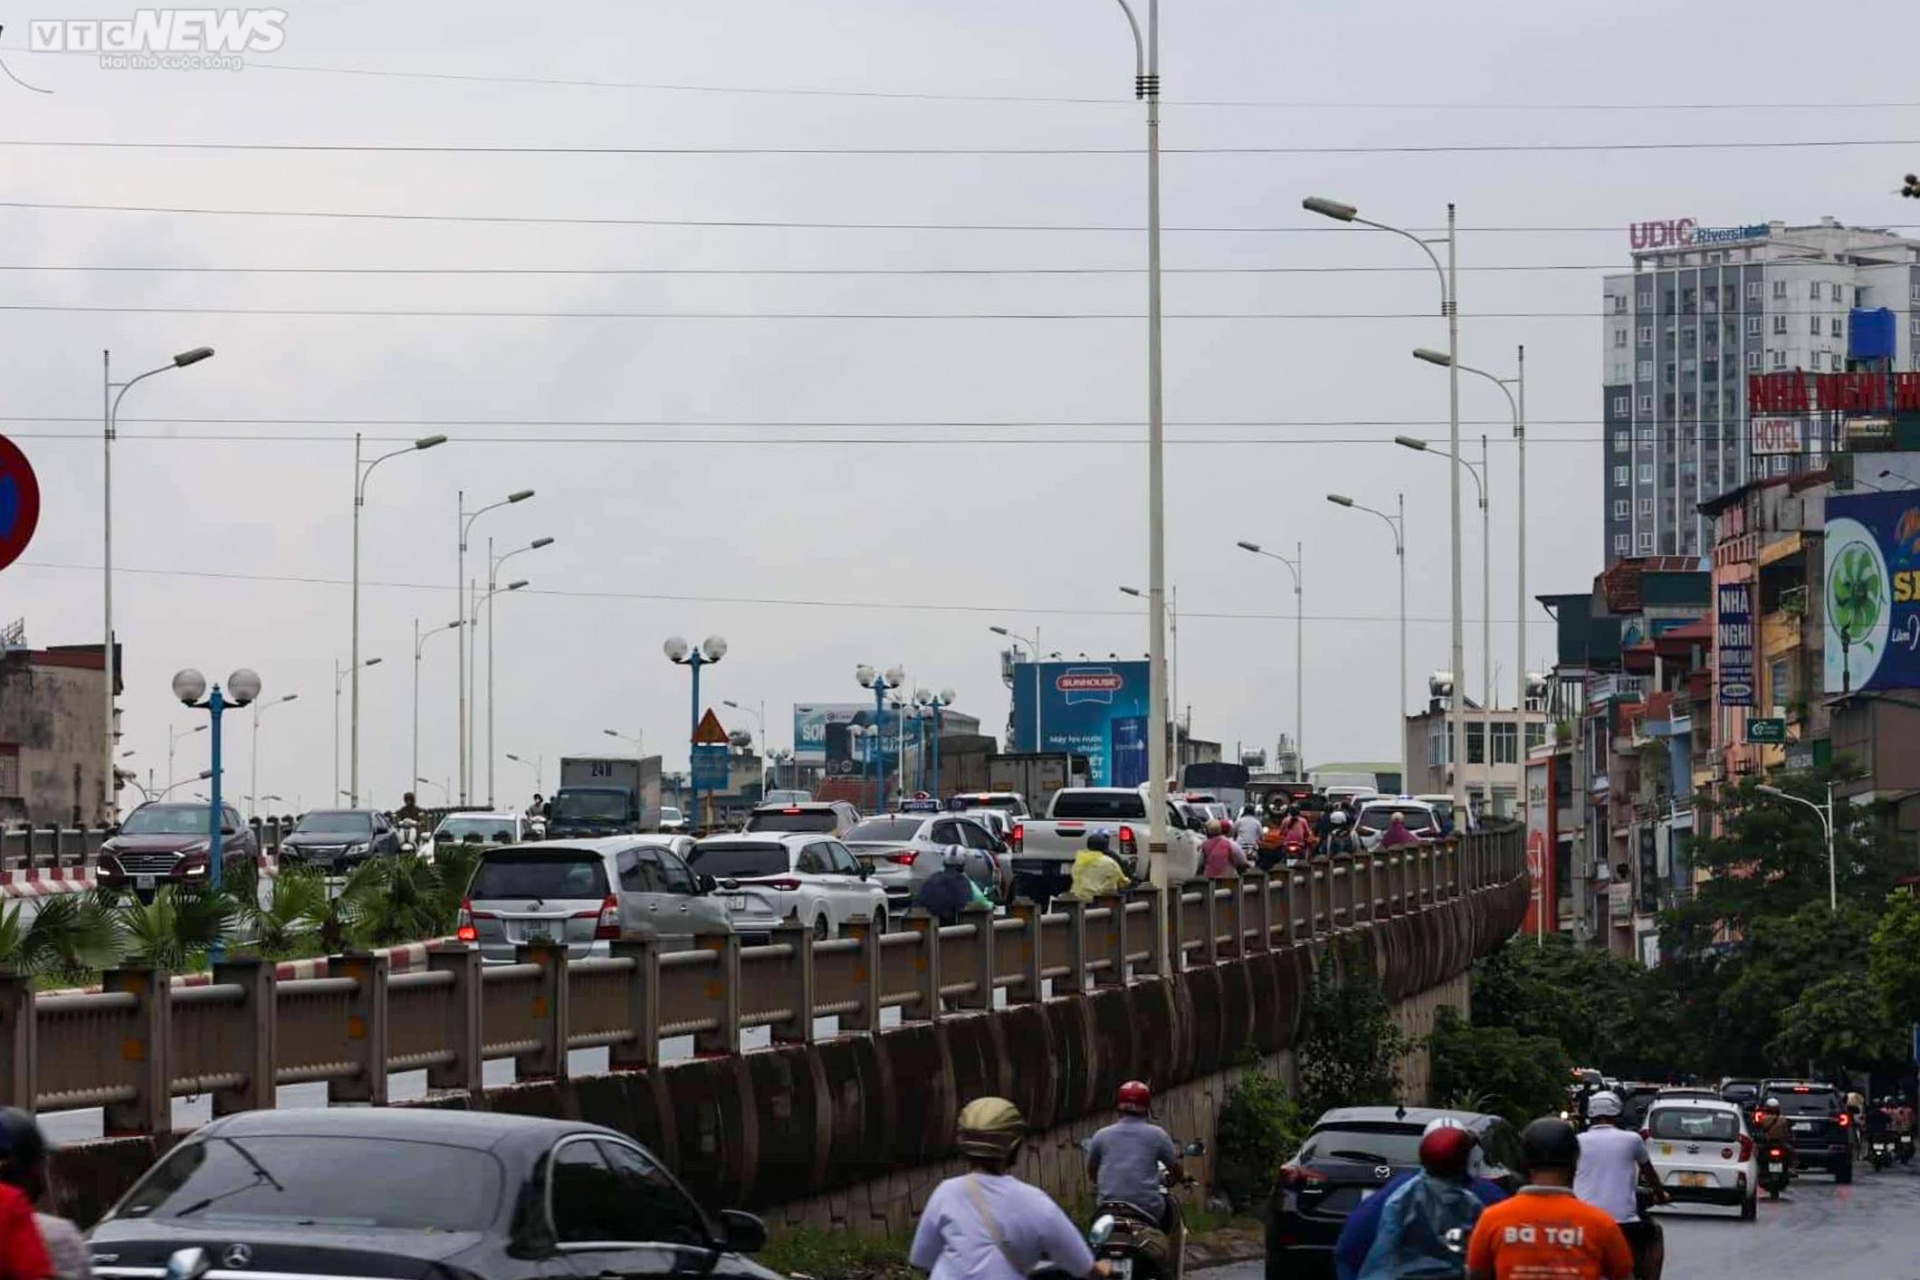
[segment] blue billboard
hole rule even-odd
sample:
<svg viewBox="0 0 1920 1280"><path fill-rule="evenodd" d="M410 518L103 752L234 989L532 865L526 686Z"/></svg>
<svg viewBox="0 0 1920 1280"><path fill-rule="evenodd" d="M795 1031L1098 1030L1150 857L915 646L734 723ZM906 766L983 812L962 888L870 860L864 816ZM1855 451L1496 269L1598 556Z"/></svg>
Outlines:
<svg viewBox="0 0 1920 1280"><path fill-rule="evenodd" d="M1920 499L1910 493L1879 493L1828 497L1825 506L1824 686L1826 693L1920 687Z"/></svg>
<svg viewBox="0 0 1920 1280"><path fill-rule="evenodd" d="M1014 740L1021 750L1037 750L1081 754L1089 758L1092 786L1139 786L1148 781L1150 666L1144 661L1080 662L1015 663L1013 670Z"/></svg>

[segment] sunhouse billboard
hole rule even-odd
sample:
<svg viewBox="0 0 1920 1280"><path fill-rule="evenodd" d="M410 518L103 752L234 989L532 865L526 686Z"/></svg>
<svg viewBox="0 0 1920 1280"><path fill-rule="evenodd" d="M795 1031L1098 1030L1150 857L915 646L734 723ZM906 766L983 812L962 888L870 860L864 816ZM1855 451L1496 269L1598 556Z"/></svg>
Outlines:
<svg viewBox="0 0 1920 1280"><path fill-rule="evenodd" d="M1089 759L1090 783L1099 786L1138 786L1148 781L1149 664L1143 661L1083 661L1039 663L1037 681L1034 663L1015 663L1013 678L1015 741L1024 746L1033 742L1037 714L1041 751L1083 754Z"/></svg>
<svg viewBox="0 0 1920 1280"><path fill-rule="evenodd" d="M1920 687L1920 497L1908 492L1829 497L1826 501L1824 689L1828 694L1861 690Z"/></svg>

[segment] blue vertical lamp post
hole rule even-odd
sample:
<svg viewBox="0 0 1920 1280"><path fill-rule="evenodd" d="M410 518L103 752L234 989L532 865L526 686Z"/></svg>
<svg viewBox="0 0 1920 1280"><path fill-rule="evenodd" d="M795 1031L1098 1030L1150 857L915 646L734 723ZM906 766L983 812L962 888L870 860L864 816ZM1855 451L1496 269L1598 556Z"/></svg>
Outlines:
<svg viewBox="0 0 1920 1280"><path fill-rule="evenodd" d="M685 638L675 634L664 642L663 651L671 662L690 667L692 679L691 723L689 741L689 777L690 799L687 814L690 830L697 831L699 824L699 782L694 760L694 740L701 718L701 707L699 689L701 667L721 662L727 652L727 642L719 635L711 635L704 640L699 649L693 649Z"/></svg>
<svg viewBox="0 0 1920 1280"><path fill-rule="evenodd" d="M904 685L906 672L898 665L889 668L883 673L864 663L856 667L856 680L862 686L871 690L875 698L876 714L873 728L876 733L883 730L886 716L885 701L887 693ZM883 754L883 738L876 738L873 751L876 768L875 813L885 810L885 789L886 779Z"/></svg>
<svg viewBox="0 0 1920 1280"><path fill-rule="evenodd" d="M932 794L936 800L940 798L940 758L939 753L942 724L942 712L956 700L956 692L950 687L945 687L936 696L923 688L916 691L915 701L932 719L932 746L931 750Z"/></svg>
<svg viewBox="0 0 1920 1280"><path fill-rule="evenodd" d="M177 672L172 681L172 691L183 704L196 709L206 709L210 715L210 790L207 882L217 890L224 885L223 853L224 849L222 734L223 715L226 710L248 706L260 695L262 683L257 673L247 668L236 669L230 676L225 691L216 683L209 693L206 679L197 669L188 668ZM222 945L217 939L210 951L210 960L217 962L221 957Z"/></svg>
<svg viewBox="0 0 1920 1280"><path fill-rule="evenodd" d="M873 751L871 746L864 754L859 747L863 738L872 744L874 736L880 732L876 726L864 726L852 723L847 730L853 754L861 762L861 775L863 784L871 771L871 764Z"/></svg>

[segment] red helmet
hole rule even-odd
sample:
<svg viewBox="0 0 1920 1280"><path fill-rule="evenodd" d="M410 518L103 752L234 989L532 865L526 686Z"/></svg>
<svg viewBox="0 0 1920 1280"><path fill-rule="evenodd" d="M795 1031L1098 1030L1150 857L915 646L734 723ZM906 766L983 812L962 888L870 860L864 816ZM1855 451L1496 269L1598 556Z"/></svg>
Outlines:
<svg viewBox="0 0 1920 1280"><path fill-rule="evenodd" d="M1142 1081L1134 1080L1123 1083L1118 1089L1115 1108L1123 1112L1136 1112L1144 1115L1149 1111L1152 1098L1150 1087Z"/></svg>

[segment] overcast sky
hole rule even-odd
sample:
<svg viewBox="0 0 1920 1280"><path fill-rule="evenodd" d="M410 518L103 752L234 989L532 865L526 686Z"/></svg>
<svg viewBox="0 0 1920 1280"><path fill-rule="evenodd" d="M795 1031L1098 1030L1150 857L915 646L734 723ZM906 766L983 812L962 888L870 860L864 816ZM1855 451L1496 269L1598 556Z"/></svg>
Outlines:
<svg viewBox="0 0 1920 1280"><path fill-rule="evenodd" d="M386 805L407 785L412 628L454 618L456 491L487 501L527 485L539 496L476 524L477 552L557 538L508 567L532 585L498 610L498 751L547 758L608 747L615 727L684 762L687 678L660 654L665 636L724 634L732 651L705 679L708 701L766 702L774 746L790 746L792 702L857 699L854 665L899 663L997 728L1006 714L991 624L1031 631L1068 655L1144 652L1144 617L1116 587L1145 581L1144 159L1128 32L1110 0L658 0L561 6L335 3L291 8L282 48L236 72L102 70L92 58L26 53L28 19L129 15L89 2L9 8L0 55L39 95L0 80L5 202L415 215L416 221L0 207L0 338L7 354L0 420L40 470L46 514L27 557L0 576L0 611L39 644L97 642L101 625L100 350L128 375L202 343L218 358L144 383L126 398L116 456L116 618L128 659L125 745L164 776L175 669L256 667L270 696L300 695L264 718L260 790L316 806L331 789L334 663L347 655L353 431L363 422L371 453L438 430L454 443L380 467L364 510L364 703L363 789ZM1306 552L1309 760L1394 757L1395 572L1386 528L1322 500L1332 490L1387 508L1407 493L1413 688L1447 661L1446 465L1392 446L1395 433L1445 436L1446 376L1407 353L1446 342L1433 276L1411 244L1304 215L1303 195L1335 195L1383 221L1432 229L1459 203L1463 360L1504 373L1527 343L1531 431L1528 594L1582 589L1599 566L1599 276L1628 262L1626 224L1640 219L1920 221L1893 193L1920 144L1781 149L1381 151L1385 148L1920 139L1909 42L1828 39L1805 6L1602 5L1253 3L1169 0L1164 17L1168 567L1182 606L1179 687L1201 737L1265 745L1294 722L1292 591L1285 569L1234 550L1240 538ZM1492 435L1495 652L1507 701L1514 667L1514 457L1504 399L1471 378L1460 393L1471 455ZM422 773L454 776L455 650L439 636L422 667ZM509 148L719 148L683 155L109 149L16 145L59 141ZM764 155L740 148L1119 149L1092 155ZM1468 513L1468 687L1479 691L1479 525ZM1866 0L1846 8L1844 32L1910 27L1909 4ZM942 230L642 224L646 222L941 224ZM523 802L532 775L502 759L495 792ZM1551 631L1535 608L1530 664L1550 662ZM205 735L181 744L180 775L204 767ZM227 273L232 267L362 269L360 274ZM1051 274L691 274L860 270ZM245 793L245 721L232 785Z"/></svg>

